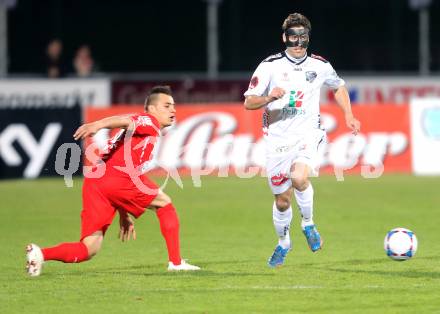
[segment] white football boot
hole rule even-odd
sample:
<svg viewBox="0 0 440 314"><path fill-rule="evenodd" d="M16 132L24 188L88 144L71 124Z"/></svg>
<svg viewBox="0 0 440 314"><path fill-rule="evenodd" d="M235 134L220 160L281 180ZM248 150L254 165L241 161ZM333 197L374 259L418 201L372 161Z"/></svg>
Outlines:
<svg viewBox="0 0 440 314"><path fill-rule="evenodd" d="M196 271L201 269L200 267L186 263L185 260L182 259L180 265L174 265L170 260L168 267L168 271Z"/></svg>
<svg viewBox="0 0 440 314"><path fill-rule="evenodd" d="M26 260L27 258L26 268L28 275L34 277L34 276L38 276L41 274L42 268L44 261L43 255L41 249L36 245L31 243L26 246Z"/></svg>

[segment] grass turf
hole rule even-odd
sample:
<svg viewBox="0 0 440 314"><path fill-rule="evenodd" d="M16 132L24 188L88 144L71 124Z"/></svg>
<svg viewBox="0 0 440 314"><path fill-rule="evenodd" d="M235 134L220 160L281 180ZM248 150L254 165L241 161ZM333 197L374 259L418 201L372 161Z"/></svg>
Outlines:
<svg viewBox="0 0 440 314"><path fill-rule="evenodd" d="M268 269L266 262L276 243L272 222L272 197L265 178L248 179L203 177L201 189L194 187L190 179L185 179L183 189L169 183L165 190L172 198L181 218L182 254L190 262L202 267L203 271L195 273L167 273L166 268L166 252L155 214L148 212L136 222L138 240L120 244L117 235L117 218L107 234L102 251L91 261L79 264L46 263L41 277L28 278L24 272L24 247L29 241L45 246L67 241L76 241L79 236L81 197L81 178L74 179L74 188L66 188L62 179L43 179L32 181L0 181L0 224L0 313L114 313L119 312L142 313L302 313L440 313L440 243L438 233L440 210L440 178L422 178L400 175L372 179L350 176L340 183L330 176L314 179L315 197L315 220L325 241L323 250L311 254L300 230L298 212L295 208L291 233L295 245L282 268ZM419 249L412 261L394 262L387 258L383 250L383 238L388 230L399 226L412 229L419 238Z"/></svg>

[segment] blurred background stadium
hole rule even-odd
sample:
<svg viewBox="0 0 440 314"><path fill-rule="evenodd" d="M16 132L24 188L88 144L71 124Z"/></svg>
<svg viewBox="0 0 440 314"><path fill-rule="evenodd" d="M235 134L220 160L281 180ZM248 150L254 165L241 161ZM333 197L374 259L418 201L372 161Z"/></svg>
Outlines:
<svg viewBox="0 0 440 314"><path fill-rule="evenodd" d="M437 292L440 285L438 226L440 153L440 0L305 1L195 0L182 1L0 0L0 228L3 232L0 244L2 258L0 304L1 312L48 312L44 303L46 290L53 294L53 312L76 312L75 304L90 302L89 312L96 312L91 295L100 295L99 309L126 310L121 304L116 305L121 289L135 312L162 312L166 299L172 307L169 312L179 312L181 302L185 302L182 312L194 312L201 308L218 312L269 312L280 294L300 311L357 313L359 304L370 313L386 312L385 302L392 313L414 309L427 313L440 307ZM186 188L182 190L171 184L169 192L181 210L184 252L190 252L194 262L209 270L198 277L159 277L164 265L156 259L163 249L157 227L148 217L146 224L138 224L138 234L145 234L149 244L139 241L122 250L110 236L98 260L68 268L56 263L39 282L16 277L23 267L16 262L23 256L22 247L29 241L49 244L59 242L59 236L76 239L79 224L81 168L71 163L77 153L72 136L78 125L108 115L139 111L148 90L159 83L172 86L177 105L177 124L168 131L157 154L161 166L178 169L184 177L194 168L212 176L195 180L183 178ZM354 138L345 126L343 116L333 100L331 91L322 89L322 121L331 140L322 156L322 178L316 179L318 216L329 250L312 256L301 241L295 256L280 273L267 273L265 262L274 240L270 218L272 197L261 172L264 161L260 111L246 111L241 104L253 71L265 57L285 49L281 41L281 25L286 15L300 11L312 21L310 52L327 58L347 84L356 117L362 122L362 133ZM388 265L381 246L385 232L398 226L414 229L420 240L418 256L409 263ZM66 189L63 179L76 174L74 189ZM93 140L102 146L110 134L101 131ZM238 211L251 227L244 228L235 218ZM312 278L302 271L306 266L320 274ZM310 307L308 291L313 291L317 304ZM71 287L66 288L60 280L68 273ZM227 179L216 177L220 173L233 175ZM249 182L236 177L255 177ZM132 259L113 259L120 254ZM57 153L64 163L56 165ZM285 275L293 281L284 285ZM85 272L95 274L86 280ZM347 174L346 184L339 182ZM71 295L71 289L83 293Z"/></svg>
<svg viewBox="0 0 440 314"><path fill-rule="evenodd" d="M240 105L253 70L266 56L284 49L281 39L281 23L288 13L299 11L311 18L313 31L309 52L325 56L346 81L355 110L363 124L363 134L356 139L350 137L333 103L332 92L322 90L323 121L332 143L323 159L323 166L336 166L354 170L362 164L376 166L383 162L387 172L440 174L438 163L426 158L438 154L439 120L438 101L418 105L416 110L409 111L411 99L440 97L440 40L436 34L440 31L440 2L427 0L357 1L320 2L298 1L278 1L269 5L263 1L239 1L225 0L152 2L148 1L108 1L105 6L98 1L37 1L1 0L0 5L0 95L1 125L0 178L15 177L32 178L55 174L55 153L62 143L71 142L71 134L79 123L104 114L113 114L118 106L121 113L139 110L149 88L157 84L170 84L174 91L176 101L181 105L179 123L191 125L180 144L186 143L196 133L200 138L192 148L200 151L173 163L178 167L200 165L245 167L264 164L258 153L261 136L259 114L245 112ZM206 145L219 143L222 138L231 146L234 142L237 149L211 160L202 152ZM220 111L229 119L219 132ZM102 144L108 135L102 133L95 141ZM207 122L211 127L195 132Z"/></svg>

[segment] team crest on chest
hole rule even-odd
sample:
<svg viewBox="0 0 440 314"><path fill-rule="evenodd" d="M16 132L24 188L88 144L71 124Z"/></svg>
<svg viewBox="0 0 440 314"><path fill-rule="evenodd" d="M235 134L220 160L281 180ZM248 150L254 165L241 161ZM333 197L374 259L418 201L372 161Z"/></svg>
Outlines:
<svg viewBox="0 0 440 314"><path fill-rule="evenodd" d="M282 73L281 80L284 81L289 81L289 76L287 72L283 72L285 73Z"/></svg>
<svg viewBox="0 0 440 314"><path fill-rule="evenodd" d="M317 73L314 71L307 71L305 72L306 80L307 82L312 83L315 79L317 77Z"/></svg>

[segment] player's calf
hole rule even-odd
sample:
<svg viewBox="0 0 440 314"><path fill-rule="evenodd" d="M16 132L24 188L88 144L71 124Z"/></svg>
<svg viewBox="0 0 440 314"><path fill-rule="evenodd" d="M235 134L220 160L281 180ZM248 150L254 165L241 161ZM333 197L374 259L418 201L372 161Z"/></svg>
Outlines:
<svg viewBox="0 0 440 314"><path fill-rule="evenodd" d="M44 261L54 260L59 261L66 263L79 263L85 261L89 259L89 253L87 247L84 243L80 242L73 242L71 243L61 243L53 247L43 248L41 251L43 255Z"/></svg>

